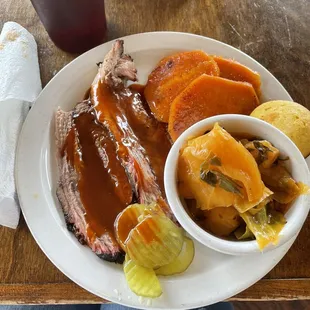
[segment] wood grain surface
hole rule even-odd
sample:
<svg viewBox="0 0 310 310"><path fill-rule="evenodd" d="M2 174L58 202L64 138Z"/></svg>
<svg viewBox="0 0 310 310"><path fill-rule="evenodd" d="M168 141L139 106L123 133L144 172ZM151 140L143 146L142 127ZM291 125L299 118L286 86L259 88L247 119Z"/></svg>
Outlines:
<svg viewBox="0 0 310 310"><path fill-rule="evenodd" d="M310 32L309 28L310 16L310 0L304 0L153 0L105 0L109 39L140 32L155 31L178 31L194 33L217 39L240 49L254 58L275 75L289 92L294 100L310 108ZM0 227L0 303L88 303L101 302L101 300L75 285L53 266L36 244L22 217L17 230ZM255 300L310 299L310 251L309 247L310 221L308 220L290 251L283 259L264 279L234 298L236 300ZM29 0L0 0L0 29L5 21L16 21L29 30L37 40L42 81L44 85L64 66L77 56L68 54L57 48L49 38L38 18Z"/></svg>
<svg viewBox="0 0 310 310"><path fill-rule="evenodd" d="M250 302L246 302L242 301L244 302L233 302L234 310L309 310L310 308L310 301L284 301L280 302L276 301L272 301Z"/></svg>

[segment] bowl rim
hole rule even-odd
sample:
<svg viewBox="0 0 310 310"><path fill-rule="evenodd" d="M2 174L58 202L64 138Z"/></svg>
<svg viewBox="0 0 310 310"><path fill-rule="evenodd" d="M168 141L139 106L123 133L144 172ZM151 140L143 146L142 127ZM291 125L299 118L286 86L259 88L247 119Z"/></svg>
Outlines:
<svg viewBox="0 0 310 310"><path fill-rule="evenodd" d="M183 206L177 191L177 163L180 150L186 140L199 136L206 130L217 122L224 123L227 121L234 121L243 122L247 124L252 123L260 126L266 130L273 132L290 147L287 151L298 169L305 170L305 179L299 180L310 185L310 175L306 161L299 150L295 145L287 136L274 126L262 120L250 116L235 114L226 114L209 117L200 121L190 127L183 132L174 143L167 157L164 172L164 183L166 195L170 208L181 225L191 236L204 245L212 249L226 254L237 255L249 254L262 252L259 248L256 240L250 241L236 241L226 240L216 236L204 230L193 221L187 213ZM300 202L296 205L294 201L293 219L297 221L288 221L280 233L279 242L275 245L269 245L262 251L266 252L282 245L298 234L306 218L310 208L309 199L309 195L303 195L298 198ZM260 136L259 132L257 135Z"/></svg>

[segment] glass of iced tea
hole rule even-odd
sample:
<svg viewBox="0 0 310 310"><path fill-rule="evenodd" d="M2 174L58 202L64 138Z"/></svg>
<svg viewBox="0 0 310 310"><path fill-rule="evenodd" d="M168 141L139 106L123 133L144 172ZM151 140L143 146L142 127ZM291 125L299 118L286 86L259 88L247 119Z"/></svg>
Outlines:
<svg viewBox="0 0 310 310"><path fill-rule="evenodd" d="M104 0L31 0L34 7L50 37L57 46L63 50L72 53L81 53L104 42L106 38L107 27L105 13Z"/></svg>

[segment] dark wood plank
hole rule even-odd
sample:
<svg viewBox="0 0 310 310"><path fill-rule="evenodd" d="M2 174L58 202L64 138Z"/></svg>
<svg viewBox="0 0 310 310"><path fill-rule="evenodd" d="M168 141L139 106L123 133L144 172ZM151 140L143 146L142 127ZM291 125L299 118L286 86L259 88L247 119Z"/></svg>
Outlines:
<svg viewBox="0 0 310 310"><path fill-rule="evenodd" d="M0 284L0 304L15 304L17 300L18 303L33 304L37 303L52 304L57 303L62 304L66 303L70 304L93 303L102 303L106 301L85 291L77 285L71 282L58 282L56 283L44 283L40 285L31 283L11 284ZM260 281L245 291L229 299L229 301L275 301L298 300L309 300L310 283L310 279L290 280L271 280L265 279Z"/></svg>
<svg viewBox="0 0 310 310"><path fill-rule="evenodd" d="M309 245L310 225L310 221L309 217L308 217L298 237L289 251L280 262L267 276L268 278L272 279L287 279L294 278L292 279L301 278L310 278L310 262L308 258L309 256Z"/></svg>
<svg viewBox="0 0 310 310"><path fill-rule="evenodd" d="M306 0L221 0L217 1L209 0L138 0L134 1L118 0L105 0L109 39L140 32L165 30L189 32L211 37L237 47L256 59L276 76L280 80L296 101L310 108L310 88L308 84L310 80L310 63L309 59L310 43L309 26L310 16L310 1ZM16 231L0 227L0 301L13 303L68 302L98 302L99 299L79 288L54 267L41 251L30 234L22 218L19 227ZM236 297L237 300L304 299L310 298L310 273L309 246L310 220L308 219L293 247L280 263L268 274L266 278ZM29 1L21 0L0 0L0 29L5 21L13 20L24 26L32 33L37 40L42 82L43 86L65 65L77 56L60 51L50 40Z"/></svg>
<svg viewBox="0 0 310 310"><path fill-rule="evenodd" d="M297 300L299 301L285 301L280 302L276 301L271 302L271 301L267 302L263 301L264 302L233 302L234 310L309 310L310 308L310 301L306 301L306 300L301 301Z"/></svg>
<svg viewBox="0 0 310 310"><path fill-rule="evenodd" d="M61 273L49 260L43 253L31 235L25 223L23 218L21 218L19 228L16 230L0 227L0 283L16 284L17 283L35 283L58 282L69 281L66 276Z"/></svg>
<svg viewBox="0 0 310 310"><path fill-rule="evenodd" d="M11 304L16 304L17 300L19 304L86 304L103 303L107 301L89 293L72 282L60 282L58 283L45 283L40 285L27 283L23 284L0 284L0 304L10 305Z"/></svg>
<svg viewBox="0 0 310 310"><path fill-rule="evenodd" d="M274 300L278 301L287 300L306 300L310 299L309 297L310 287L310 279L300 279L296 280L292 279L263 279L252 286L243 292L231 298L231 300L240 301L244 300L253 301Z"/></svg>

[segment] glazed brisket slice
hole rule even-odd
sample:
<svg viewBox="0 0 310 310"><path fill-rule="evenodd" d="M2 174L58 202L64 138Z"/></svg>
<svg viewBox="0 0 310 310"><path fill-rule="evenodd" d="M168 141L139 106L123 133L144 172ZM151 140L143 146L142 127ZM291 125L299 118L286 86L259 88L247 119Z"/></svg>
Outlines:
<svg viewBox="0 0 310 310"><path fill-rule="evenodd" d="M138 93L133 91L123 83L127 80L136 80L136 70L130 56L124 55L123 45L123 41L117 40L112 47L111 51L107 54L103 62L99 67L98 73L92 84L90 94L90 98L96 112L97 118L109 131L117 147L118 156L127 172L135 194L139 202L145 204L157 202L169 213L171 213L164 198L164 194L162 178L164 163L171 145L169 141L168 136L163 124L159 124L144 106L141 97Z"/></svg>
<svg viewBox="0 0 310 310"><path fill-rule="evenodd" d="M56 113L56 143L58 150L58 155L59 178L57 191L56 193L62 207L68 230L74 233L74 234L81 244L87 244L97 256L105 260L118 263L122 263L124 259L124 253L114 238L113 234L107 232L99 237L97 236L90 238L87 233L88 225L85 216L86 211L83 205L78 187L79 177L78 173L63 152L68 136L73 129L74 125L74 117L82 113L89 113L92 108L87 100L75 106L75 109L69 112L65 112L59 109ZM100 155L100 150L97 151Z"/></svg>
<svg viewBox="0 0 310 310"><path fill-rule="evenodd" d="M99 236L89 235L89 224L86 211L85 196L79 189L80 173L64 153L64 148L67 140L74 131L77 116L89 112L95 119L96 124L100 125L103 130L97 136L103 135L114 145L116 158L112 160L120 164L126 173L126 179L130 188L132 196L124 202L124 207L130 203L136 201L147 204L157 202L161 205L168 215L173 216L165 200L163 185L163 170L166 157L171 145L164 125L156 121L143 100L140 93L124 86L126 80L136 81L136 71L131 57L123 53L123 41L118 40L113 45L111 50L106 56L103 63L99 65L98 73L93 82L91 88L89 100L81 102L71 112L65 112L59 109L56 114L56 140L59 156L58 160L59 168L59 180L57 195L63 210L68 227L82 244L86 244L100 257L106 260L121 263L124 258L124 253L116 242L114 234L104 233ZM98 139L94 142L103 161L105 161L105 148ZM78 135L74 135L75 143L70 143L75 146L79 145ZM122 191L118 190L118 195L123 202ZM102 203L105 207L109 207L109 203ZM125 185L119 188L124 189Z"/></svg>

